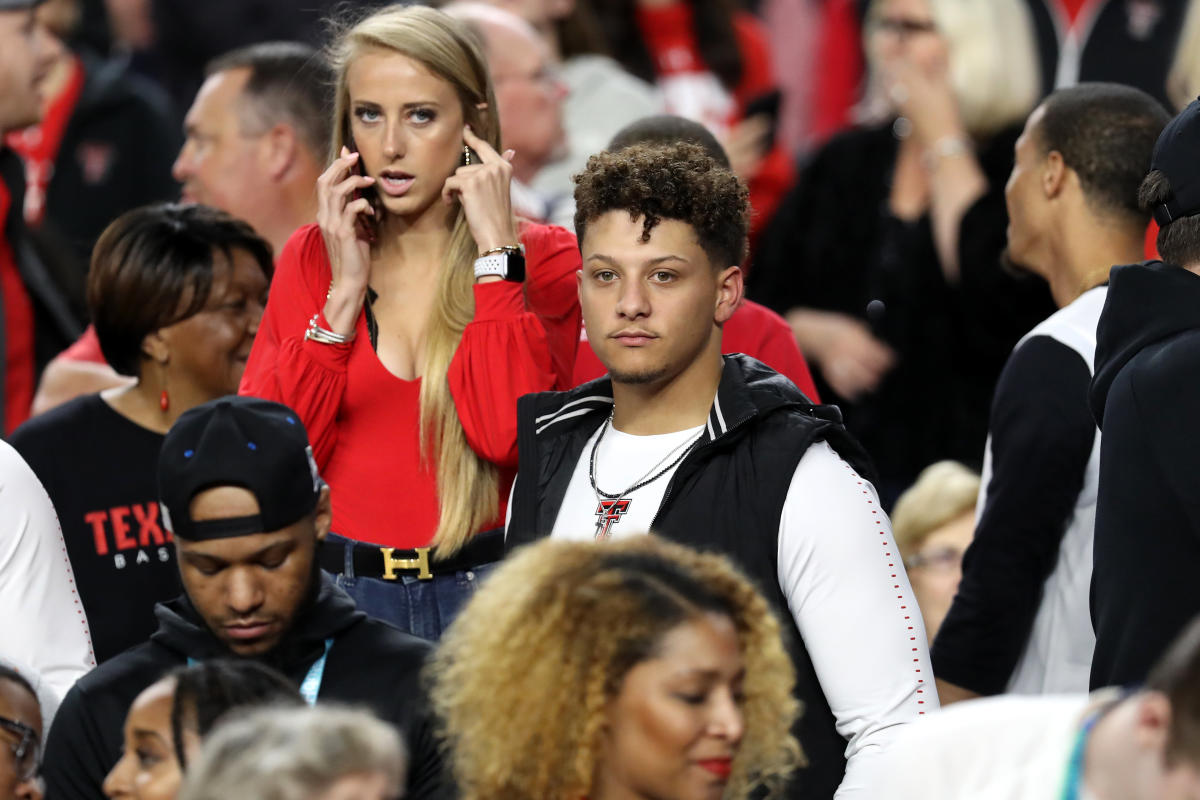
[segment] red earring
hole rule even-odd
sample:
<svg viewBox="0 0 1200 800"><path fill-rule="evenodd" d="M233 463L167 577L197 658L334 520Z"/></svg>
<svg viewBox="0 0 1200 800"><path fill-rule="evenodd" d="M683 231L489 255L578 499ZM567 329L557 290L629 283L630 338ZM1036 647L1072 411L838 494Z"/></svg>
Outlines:
<svg viewBox="0 0 1200 800"><path fill-rule="evenodd" d="M167 411L169 407L169 398L167 390L163 389L160 395L160 407L163 412Z"/></svg>

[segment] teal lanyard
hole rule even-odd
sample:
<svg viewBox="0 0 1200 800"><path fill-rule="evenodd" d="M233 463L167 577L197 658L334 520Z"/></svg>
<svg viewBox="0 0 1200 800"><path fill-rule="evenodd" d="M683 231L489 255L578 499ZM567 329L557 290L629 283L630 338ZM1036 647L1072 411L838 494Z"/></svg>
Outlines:
<svg viewBox="0 0 1200 800"><path fill-rule="evenodd" d="M333 638L327 638L324 643L324 650L322 654L311 666L301 684L299 691L305 702L310 706L315 706L322 683L327 657L333 644ZM200 662L193 658L188 657L187 663L190 668Z"/></svg>
<svg viewBox="0 0 1200 800"><path fill-rule="evenodd" d="M1062 800L1079 800L1082 785L1083 773L1083 764L1086 745L1090 732L1106 709L1098 709L1087 718L1076 735L1075 741L1072 749L1061 796Z"/></svg>

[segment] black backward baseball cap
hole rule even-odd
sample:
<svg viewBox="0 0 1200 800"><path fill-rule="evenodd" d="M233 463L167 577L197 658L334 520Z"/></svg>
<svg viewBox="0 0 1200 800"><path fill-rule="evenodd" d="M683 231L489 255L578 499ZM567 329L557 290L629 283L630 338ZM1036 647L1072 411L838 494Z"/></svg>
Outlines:
<svg viewBox="0 0 1200 800"><path fill-rule="evenodd" d="M1152 154L1151 171L1158 170L1164 172L1170 187L1170 194L1166 201L1153 209L1155 219L1161 227L1179 218L1200 213L1200 98L1191 103L1166 125L1157 140Z"/></svg>
<svg viewBox="0 0 1200 800"><path fill-rule="evenodd" d="M160 452L158 467L158 489L164 520L175 537L187 540L206 540L277 531L297 521L314 510L324 483L320 477L306 433L298 415L285 405L251 397L227 396L186 411L167 433ZM260 514L194 522L190 513L190 503L199 492L219 486L239 486L255 494Z"/></svg>

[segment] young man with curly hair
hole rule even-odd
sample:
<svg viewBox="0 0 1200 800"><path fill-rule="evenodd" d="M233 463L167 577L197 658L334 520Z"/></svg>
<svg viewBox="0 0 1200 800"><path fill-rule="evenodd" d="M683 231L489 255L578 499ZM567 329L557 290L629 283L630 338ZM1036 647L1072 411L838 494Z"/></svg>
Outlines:
<svg viewBox="0 0 1200 800"><path fill-rule="evenodd" d="M721 330L742 298L748 206L745 186L695 144L640 145L594 156L578 180L576 226L583 258L578 287L589 341L609 374L571 391L526 395L518 404L519 467L506 539L511 547L542 537L606 539L646 531L731 558L761 587L786 630L804 715L795 732L810 759L787 793L794 798L864 798L873 763L901 726L939 705L930 672L924 628L886 518L867 475L866 456L845 431L836 408L814 407L786 378L743 354L721 356Z"/></svg>

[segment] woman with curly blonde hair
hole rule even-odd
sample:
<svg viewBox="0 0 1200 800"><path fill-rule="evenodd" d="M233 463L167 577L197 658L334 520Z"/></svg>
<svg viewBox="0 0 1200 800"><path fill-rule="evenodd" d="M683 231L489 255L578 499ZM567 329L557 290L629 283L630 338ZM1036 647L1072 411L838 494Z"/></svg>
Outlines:
<svg viewBox="0 0 1200 800"><path fill-rule="evenodd" d="M433 699L463 800L570 800L627 797L687 800L748 797L760 785L777 797L790 773L805 760L789 730L801 711L792 695L793 669L781 641L779 624L756 589L724 557L699 553L648 535L609 543L546 540L521 549L499 566L447 633L429 667Z"/></svg>

